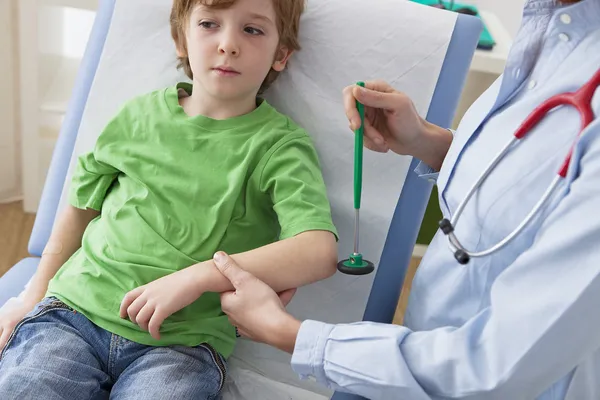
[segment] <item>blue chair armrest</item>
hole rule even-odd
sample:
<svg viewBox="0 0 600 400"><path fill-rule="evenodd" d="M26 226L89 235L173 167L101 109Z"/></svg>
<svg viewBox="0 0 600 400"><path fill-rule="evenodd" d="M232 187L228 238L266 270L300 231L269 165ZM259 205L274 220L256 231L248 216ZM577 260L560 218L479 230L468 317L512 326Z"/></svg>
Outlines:
<svg viewBox="0 0 600 400"><path fill-rule="evenodd" d="M18 295L23 291L24 287L34 274L38 266L40 258L27 258L22 260L10 269L0 280L0 306L6 303L10 298L19 296Z"/></svg>

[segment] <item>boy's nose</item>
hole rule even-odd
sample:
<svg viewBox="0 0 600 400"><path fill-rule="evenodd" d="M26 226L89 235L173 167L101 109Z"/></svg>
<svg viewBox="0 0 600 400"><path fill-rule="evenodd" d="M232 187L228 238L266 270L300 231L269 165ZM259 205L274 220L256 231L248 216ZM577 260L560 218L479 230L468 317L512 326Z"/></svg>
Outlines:
<svg viewBox="0 0 600 400"><path fill-rule="evenodd" d="M229 55L235 56L239 55L240 51L239 47L234 39L235 38L227 37L222 40L219 46L219 53Z"/></svg>
<svg viewBox="0 0 600 400"><path fill-rule="evenodd" d="M221 54L238 55L239 51L235 48L224 46L220 46L219 51Z"/></svg>

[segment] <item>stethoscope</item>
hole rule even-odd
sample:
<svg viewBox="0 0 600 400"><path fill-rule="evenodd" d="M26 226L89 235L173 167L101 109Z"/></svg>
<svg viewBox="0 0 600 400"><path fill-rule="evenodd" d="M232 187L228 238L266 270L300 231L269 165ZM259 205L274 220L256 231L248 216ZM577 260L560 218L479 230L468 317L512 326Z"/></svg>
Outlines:
<svg viewBox="0 0 600 400"><path fill-rule="evenodd" d="M556 177L532 210L518 226L509 235L492 247L484 251L472 252L464 248L454 234L455 227L468 202L490 173L516 142L524 138L529 131L534 127L551 111L557 107L564 105L570 105L576 108L582 119L582 125L575 141L575 144L582 133L595 118L591 103L595 92L600 85L600 68L590 80L575 92L565 93L553 96L535 109L520 126L510 141L494 158L472 187L465 198L459 205L451 220L443 219L439 224L442 231L448 238L450 248L458 262L463 265L467 264L471 258L485 257L498 251L512 241L532 220L552 195L561 181L567 174L574 146L572 146Z"/></svg>

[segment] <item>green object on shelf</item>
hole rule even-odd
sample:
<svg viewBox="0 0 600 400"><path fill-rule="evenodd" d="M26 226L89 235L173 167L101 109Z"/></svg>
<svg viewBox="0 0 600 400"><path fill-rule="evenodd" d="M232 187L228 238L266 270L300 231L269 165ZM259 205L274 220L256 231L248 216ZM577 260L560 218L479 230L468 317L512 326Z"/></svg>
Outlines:
<svg viewBox="0 0 600 400"><path fill-rule="evenodd" d="M494 47L496 43L488 29L483 20L483 30L481 34L479 39L478 48L483 49L490 50ZM442 1L442 3L447 9L452 6L452 10L457 10L461 8L465 8L470 9L474 13L476 17L481 18L477 7L472 5L457 3L456 2L452 5L450 1ZM440 1L436 0L409 0L411 1L428 6L436 5L440 4Z"/></svg>

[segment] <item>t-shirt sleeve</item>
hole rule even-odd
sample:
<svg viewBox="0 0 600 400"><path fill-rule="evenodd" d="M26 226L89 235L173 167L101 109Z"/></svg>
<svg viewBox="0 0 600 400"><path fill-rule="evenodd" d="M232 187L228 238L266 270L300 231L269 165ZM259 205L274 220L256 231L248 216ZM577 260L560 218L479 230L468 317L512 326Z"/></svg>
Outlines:
<svg viewBox="0 0 600 400"><path fill-rule="evenodd" d="M107 193L120 171L117 166L118 148L123 146L123 139L126 123L125 111L121 110L107 125L98 138L93 150L78 157L71 182L69 197L70 204L77 208L84 209L88 208L100 211Z"/></svg>
<svg viewBox="0 0 600 400"><path fill-rule="evenodd" d="M332 232L338 239L338 234L332 220L331 209L317 154L310 138L306 134L286 141L279 145L271 155L265 165L261 178L261 184L262 190L268 193L270 197L281 228L280 239L290 238L303 232L313 230L323 230Z"/></svg>

